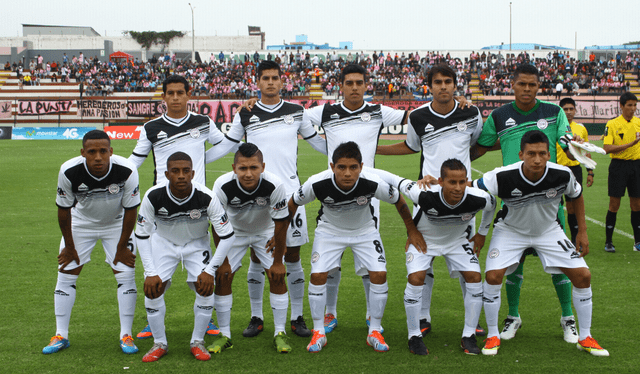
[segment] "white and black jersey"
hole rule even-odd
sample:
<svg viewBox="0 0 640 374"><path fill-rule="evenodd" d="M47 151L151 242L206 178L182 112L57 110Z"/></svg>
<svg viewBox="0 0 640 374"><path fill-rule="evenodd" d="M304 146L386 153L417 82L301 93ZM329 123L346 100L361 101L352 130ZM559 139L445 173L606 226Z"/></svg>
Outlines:
<svg viewBox="0 0 640 374"><path fill-rule="evenodd" d="M146 123L141 129L139 139L129 159L139 168L149 153L153 153L155 167L154 172L154 185L166 181L165 173L167 159L174 153L180 151L186 153L191 157L195 173L193 181L206 185L205 159L206 141L214 145L222 141L224 136L208 116L188 112L184 119L176 120L169 117L165 114Z"/></svg>
<svg viewBox="0 0 640 374"><path fill-rule="evenodd" d="M293 201L298 205L303 205L317 199L322 203L317 218L317 231L336 236L356 236L363 235L378 231L377 222L374 216L371 201L373 197L392 204L397 203L400 197L398 190L385 182L376 175L365 171L361 172L359 179L351 190L345 191L337 187L332 170L327 170L310 177L293 196Z"/></svg>
<svg viewBox="0 0 640 374"><path fill-rule="evenodd" d="M59 172L56 203L59 208L71 208L72 224L73 229L102 230L121 228L124 210L137 207L140 203L138 175L136 167L126 159L120 156L112 155L110 159L109 171L103 177L97 178L88 171L85 158L81 156L69 160L62 165Z"/></svg>
<svg viewBox="0 0 640 374"><path fill-rule="evenodd" d="M453 205L447 203L443 196L442 186L432 186L430 190L422 191L413 181L405 180L400 185L400 191L421 207L414 218L414 222L419 231L423 234L428 245L432 243L444 245L464 237L471 238L474 234L470 225L478 212L482 211L482 221L477 233L486 236L491 226L496 206L496 200L492 195L478 188L467 187L463 197L457 204Z"/></svg>
<svg viewBox="0 0 640 374"><path fill-rule="evenodd" d="M353 141L357 143L362 154L362 159L365 166L374 167L374 160L380 132L385 127L403 124L406 114L405 110L397 110L383 105L364 102L362 107L354 111L347 109L342 103L332 104L327 104L309 109L305 111L305 121L323 128L326 137L329 162L331 161L334 150L343 142Z"/></svg>
<svg viewBox="0 0 640 374"><path fill-rule="evenodd" d="M285 220L289 216L287 204L289 196L286 192L284 184L275 174L265 171L261 176L260 182L255 190L247 191L241 186L234 171L227 173L218 178L214 184L213 190L228 215L237 237L246 236L273 235L275 226L273 220Z"/></svg>
<svg viewBox="0 0 640 374"><path fill-rule="evenodd" d="M474 181L474 186L485 190L502 199L504 206L498 214L496 226L503 225L520 234L534 236L540 235L559 225L557 218L558 209L563 193L571 198L577 198L581 195L582 189L569 168L547 161L546 169L542 178L535 182L529 181L525 176L522 169L523 161L514 164L498 168L484 174L482 178Z"/></svg>
<svg viewBox="0 0 640 374"><path fill-rule="evenodd" d="M431 108L431 102L424 105L412 111L409 115L406 144L410 149L416 152L421 152L419 180L428 174L438 178L440 175L440 169L443 162L451 158L457 158L464 164L467 170L467 177L471 179L470 147L475 144L483 128L482 116L476 106L466 109L462 109L456 100L454 108L451 112L443 115L436 112Z"/></svg>
<svg viewBox="0 0 640 374"><path fill-rule="evenodd" d="M215 194L203 185L194 181L190 196L182 200L178 199L171 194L168 181L157 185L148 190L142 202L137 221L136 238L146 239L153 233L174 244L183 246L193 240L208 236L209 221L221 239L226 239L233 235L233 228L223 208Z"/></svg>
<svg viewBox="0 0 640 374"><path fill-rule="evenodd" d="M230 131L226 136L230 140L238 144L244 136L247 142L253 143L262 151L266 169L280 177L287 187L288 193L293 193L300 185L297 170L298 133L317 150L326 152L326 142L317 133L309 121L303 122L304 107L281 100L277 105L273 107L257 102L250 112L246 110L242 110L235 115Z"/></svg>

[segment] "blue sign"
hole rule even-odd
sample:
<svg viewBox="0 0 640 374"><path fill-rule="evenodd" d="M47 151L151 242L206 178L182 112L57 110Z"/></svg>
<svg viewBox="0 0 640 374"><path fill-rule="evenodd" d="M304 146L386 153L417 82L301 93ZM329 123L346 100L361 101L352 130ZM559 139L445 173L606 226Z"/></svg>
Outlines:
<svg viewBox="0 0 640 374"><path fill-rule="evenodd" d="M27 140L36 139L41 140L45 139L62 140L82 139L85 134L92 130L97 129L94 127L67 127L55 128L25 127L14 127L11 136L11 140Z"/></svg>

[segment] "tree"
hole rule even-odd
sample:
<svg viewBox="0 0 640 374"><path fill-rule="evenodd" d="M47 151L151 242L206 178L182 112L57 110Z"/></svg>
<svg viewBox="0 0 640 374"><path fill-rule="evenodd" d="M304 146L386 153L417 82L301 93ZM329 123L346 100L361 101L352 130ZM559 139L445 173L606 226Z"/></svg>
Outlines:
<svg viewBox="0 0 640 374"><path fill-rule="evenodd" d="M172 30L170 31L157 32L153 31L146 31L140 32L129 30L131 31L124 31L123 34L126 35L128 34L145 49L148 50L150 49L152 45L161 45L161 53L164 53L165 48L170 42L174 38L178 37L182 37L186 34L184 32Z"/></svg>

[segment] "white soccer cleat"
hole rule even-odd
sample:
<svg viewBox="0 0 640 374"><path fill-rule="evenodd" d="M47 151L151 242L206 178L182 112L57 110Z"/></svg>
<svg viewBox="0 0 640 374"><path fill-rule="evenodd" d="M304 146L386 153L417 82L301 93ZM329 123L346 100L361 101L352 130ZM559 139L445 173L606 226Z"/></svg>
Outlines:
<svg viewBox="0 0 640 374"><path fill-rule="evenodd" d="M568 343L577 344L579 339L576 327L576 322L573 315L566 317L561 317L561 325L563 329L564 335L564 340Z"/></svg>
<svg viewBox="0 0 640 374"><path fill-rule="evenodd" d="M500 335L500 340L509 340L514 338L518 329L522 326L522 321L520 317L507 316L504 322L504 327Z"/></svg>

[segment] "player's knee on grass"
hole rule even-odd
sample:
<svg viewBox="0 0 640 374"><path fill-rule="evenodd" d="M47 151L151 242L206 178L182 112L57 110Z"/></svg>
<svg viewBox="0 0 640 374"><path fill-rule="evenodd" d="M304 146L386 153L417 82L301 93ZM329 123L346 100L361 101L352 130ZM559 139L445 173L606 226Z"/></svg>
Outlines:
<svg viewBox="0 0 640 374"><path fill-rule="evenodd" d="M369 274L370 278L370 282L373 284L384 284L386 281L386 277L387 273L385 272L371 272L370 270Z"/></svg>
<svg viewBox="0 0 640 374"><path fill-rule="evenodd" d="M286 248L286 252L284 256L285 262L294 263L300 261L300 246L296 246L298 247L288 247Z"/></svg>
<svg viewBox="0 0 640 374"><path fill-rule="evenodd" d="M564 273L571 281L574 287L579 288L586 288L590 287L591 274L588 268L575 268L571 269L569 268L565 268L561 269Z"/></svg>
<svg viewBox="0 0 640 374"><path fill-rule="evenodd" d="M322 273L312 273L310 276L310 282L314 285L322 285L326 284L327 280L328 272L324 272Z"/></svg>
<svg viewBox="0 0 640 374"><path fill-rule="evenodd" d="M499 270L493 270L486 272L485 277L486 282L491 285L498 285L502 284L502 283L506 269L503 269Z"/></svg>
<svg viewBox="0 0 640 374"><path fill-rule="evenodd" d="M481 275L479 272L465 271L460 273L466 283L480 283L482 279Z"/></svg>
<svg viewBox="0 0 640 374"><path fill-rule="evenodd" d="M408 275L408 281L411 285L416 286L423 286L426 275L426 269L425 271L421 271L412 273Z"/></svg>

